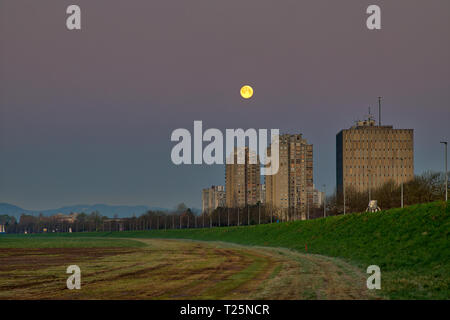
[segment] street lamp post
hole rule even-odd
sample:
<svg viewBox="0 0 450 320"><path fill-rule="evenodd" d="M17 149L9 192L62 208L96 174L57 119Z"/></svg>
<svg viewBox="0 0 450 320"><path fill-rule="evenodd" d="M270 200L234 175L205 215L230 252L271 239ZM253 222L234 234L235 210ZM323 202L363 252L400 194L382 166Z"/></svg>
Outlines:
<svg viewBox="0 0 450 320"><path fill-rule="evenodd" d="M237 221L238 219L237 224L239 227L240 223L240 210L238 206L237 217Z"/></svg>
<svg viewBox="0 0 450 320"><path fill-rule="evenodd" d="M343 184L343 213L345 216L346 212L346 202L345 187L345 181Z"/></svg>
<svg viewBox="0 0 450 320"><path fill-rule="evenodd" d="M324 217L326 217L326 186L325 184L323 185L324 191Z"/></svg>
<svg viewBox="0 0 450 320"><path fill-rule="evenodd" d="M258 202L258 224L262 223L261 222L261 213L260 206L260 202Z"/></svg>
<svg viewBox="0 0 450 320"><path fill-rule="evenodd" d="M445 145L445 201L448 201L448 178L447 161L447 148L448 142L446 141L442 141L444 142L439 142Z"/></svg>
<svg viewBox="0 0 450 320"><path fill-rule="evenodd" d="M272 225L273 221L273 208L274 207L270 206L271 218L270 222Z"/></svg>
<svg viewBox="0 0 450 320"><path fill-rule="evenodd" d="M307 208L307 218L309 221L310 217L309 202L309 196L308 198L309 193L307 190L307 202L306 200Z"/></svg>
<svg viewBox="0 0 450 320"><path fill-rule="evenodd" d="M401 179L401 208L405 207L404 206L404 194L403 187L404 173L403 162L403 158L400 158L401 162L401 172L402 170Z"/></svg>

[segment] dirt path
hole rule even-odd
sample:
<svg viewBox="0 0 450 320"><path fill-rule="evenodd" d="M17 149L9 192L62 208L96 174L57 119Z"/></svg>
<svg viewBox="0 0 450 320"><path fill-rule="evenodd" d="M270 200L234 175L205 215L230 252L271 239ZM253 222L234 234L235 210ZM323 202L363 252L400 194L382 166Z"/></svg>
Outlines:
<svg viewBox="0 0 450 320"><path fill-rule="evenodd" d="M265 259L269 261L265 268L261 268L248 277L247 281L233 290L222 298L228 299L278 299L283 300L296 299L380 299L366 288L366 275L357 268L339 259L313 254L305 254L282 248L277 248L253 246L246 246L222 242L208 242L189 240L181 240L185 242L190 242L204 245L216 249L232 249L245 254L257 255L261 259ZM176 240L165 240L169 241L180 241ZM140 241L149 241L140 239Z"/></svg>
<svg viewBox="0 0 450 320"><path fill-rule="evenodd" d="M368 299L373 298L365 287L365 275L353 266L336 259L310 254L301 254L285 249L241 246L228 243L150 239L134 239L145 243L147 247L137 248L83 248L37 249L3 249L0 253L0 299ZM66 280L68 276L65 271L69 264L78 264L82 272L82 290L66 290Z"/></svg>

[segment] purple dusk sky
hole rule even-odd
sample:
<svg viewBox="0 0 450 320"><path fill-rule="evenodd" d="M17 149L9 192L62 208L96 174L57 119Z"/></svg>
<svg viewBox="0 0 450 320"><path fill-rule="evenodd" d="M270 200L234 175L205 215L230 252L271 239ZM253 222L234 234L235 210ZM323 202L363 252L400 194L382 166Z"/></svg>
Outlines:
<svg viewBox="0 0 450 320"><path fill-rule="evenodd" d="M377 96L383 96L382 122L398 128L413 128L415 132L415 172L419 174L426 170L443 170L443 148L439 141L450 139L450 0L399 0L393 1L339 0L222 0L68 0L0 0L1 25L0 30L0 201L36 210L80 203L141 204L173 208L179 201L195 207L201 207L201 189L213 184L224 184L224 166L174 166L170 159L171 147L170 134L176 127L192 130L193 120L202 120L205 128L278 128L285 133L301 133L314 147L314 177L316 186L327 185L328 194L335 188L335 134L366 114L370 105L377 115ZM366 28L366 7L375 3L382 8L382 30L373 32ZM71 4L80 5L82 12L82 31L66 30L66 7ZM256 94L248 101L239 97L239 88L244 84L252 85Z"/></svg>

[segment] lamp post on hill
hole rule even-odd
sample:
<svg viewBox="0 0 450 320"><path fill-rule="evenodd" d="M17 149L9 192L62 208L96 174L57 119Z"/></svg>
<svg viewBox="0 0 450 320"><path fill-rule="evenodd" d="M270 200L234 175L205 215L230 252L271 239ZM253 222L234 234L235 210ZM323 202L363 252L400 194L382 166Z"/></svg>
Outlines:
<svg viewBox="0 0 450 320"><path fill-rule="evenodd" d="M401 172L402 170L401 177L401 208L405 207L404 206L404 191L403 187L404 175L403 158L400 158L401 162Z"/></svg>
<svg viewBox="0 0 450 320"><path fill-rule="evenodd" d="M447 161L447 148L448 142L446 141L439 142L443 144L444 144L445 148L445 201L448 201L448 178Z"/></svg>
<svg viewBox="0 0 450 320"><path fill-rule="evenodd" d="M306 203L307 207L307 220L311 219L310 218L310 214L309 203L309 193L308 191L310 190L307 190L307 199Z"/></svg>
<svg viewBox="0 0 450 320"><path fill-rule="evenodd" d="M238 206L237 215L237 224L239 227L240 223L240 210Z"/></svg>
<svg viewBox="0 0 450 320"><path fill-rule="evenodd" d="M345 183L343 183L343 213L345 216L346 212L346 200L345 187Z"/></svg>
<svg viewBox="0 0 450 320"><path fill-rule="evenodd" d="M258 224L262 223L261 222L261 213L260 202L258 202Z"/></svg>

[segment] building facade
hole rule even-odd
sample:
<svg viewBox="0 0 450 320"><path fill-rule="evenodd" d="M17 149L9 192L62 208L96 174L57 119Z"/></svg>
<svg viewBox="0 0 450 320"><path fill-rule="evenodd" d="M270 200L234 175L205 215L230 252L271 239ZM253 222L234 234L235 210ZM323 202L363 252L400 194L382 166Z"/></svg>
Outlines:
<svg viewBox="0 0 450 320"><path fill-rule="evenodd" d="M266 202L265 198L266 196L266 188L265 184L261 184L260 187L260 202L261 204L265 204Z"/></svg>
<svg viewBox="0 0 450 320"><path fill-rule="evenodd" d="M71 223L75 223L76 220L78 215L80 214L76 213L72 213L68 214L58 213L52 216L56 221L60 222Z"/></svg>
<svg viewBox="0 0 450 320"><path fill-rule="evenodd" d="M203 189L202 192L202 212L210 213L214 210L219 207L225 207L225 190L224 186L212 186L209 188Z"/></svg>
<svg viewBox="0 0 450 320"><path fill-rule="evenodd" d="M301 134L285 134L279 136L279 169L277 174L265 176L266 192L266 205L270 207L278 213L283 220L306 219L307 215L308 205L311 206L313 202L313 144L308 144ZM267 152L270 153L270 147Z"/></svg>
<svg viewBox="0 0 450 320"><path fill-rule="evenodd" d="M354 126L349 129L345 129L339 132L336 137L336 165L337 169L336 174L338 192L342 192L345 185L345 190L351 189L360 192L364 192L381 186L388 181L393 181L398 184L408 181L414 177L414 136L413 129L394 129L393 126L383 126L377 125L371 116L366 120L357 122Z"/></svg>
<svg viewBox="0 0 450 320"><path fill-rule="evenodd" d="M324 203L325 196L325 192L319 190L314 188L313 193L313 206L317 208L321 208Z"/></svg>
<svg viewBox="0 0 450 320"><path fill-rule="evenodd" d="M260 192L261 186L260 179L260 164L256 152L252 151L246 147L244 148L235 148L234 152L229 157L225 166L225 176L226 184L225 188L226 192L226 206L230 208L244 207L248 205L256 205L260 200ZM245 160L243 164L238 164L238 156Z"/></svg>

